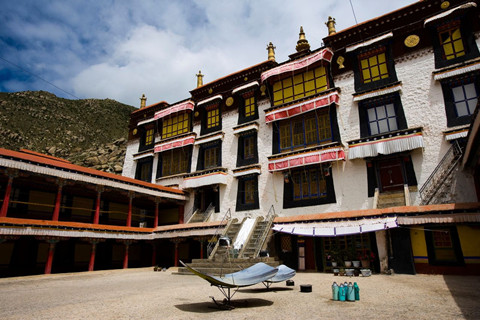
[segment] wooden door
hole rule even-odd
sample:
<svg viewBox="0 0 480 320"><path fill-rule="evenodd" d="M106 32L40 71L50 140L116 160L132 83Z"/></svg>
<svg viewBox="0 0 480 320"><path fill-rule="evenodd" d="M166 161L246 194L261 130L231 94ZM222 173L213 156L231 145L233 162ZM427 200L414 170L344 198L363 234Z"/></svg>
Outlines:
<svg viewBox="0 0 480 320"><path fill-rule="evenodd" d="M391 191L402 190L405 182L404 178L403 165L400 159L387 159L378 162L377 170L380 189L381 192L386 192Z"/></svg>

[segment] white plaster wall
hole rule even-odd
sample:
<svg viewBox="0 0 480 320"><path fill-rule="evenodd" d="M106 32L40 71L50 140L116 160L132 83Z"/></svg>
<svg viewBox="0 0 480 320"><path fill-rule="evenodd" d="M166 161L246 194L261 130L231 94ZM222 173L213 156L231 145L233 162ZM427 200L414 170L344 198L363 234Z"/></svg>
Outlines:
<svg viewBox="0 0 480 320"><path fill-rule="evenodd" d="M138 153L139 143L140 143L140 139L135 139L127 142L127 145L125 157L123 166L122 175L127 177L134 178L135 176L136 163L133 159L134 154Z"/></svg>

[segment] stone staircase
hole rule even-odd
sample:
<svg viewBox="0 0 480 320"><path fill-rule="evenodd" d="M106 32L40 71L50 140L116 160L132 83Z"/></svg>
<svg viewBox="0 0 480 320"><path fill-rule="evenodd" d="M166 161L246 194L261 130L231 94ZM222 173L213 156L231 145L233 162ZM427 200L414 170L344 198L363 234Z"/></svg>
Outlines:
<svg viewBox="0 0 480 320"><path fill-rule="evenodd" d="M259 243L263 240L262 238L264 234L266 228L268 228L269 221L268 221L262 220L264 221L257 221L257 222L251 235L250 238L247 243L244 247L242 251L240 256L246 258L253 258L256 256Z"/></svg>
<svg viewBox="0 0 480 320"><path fill-rule="evenodd" d="M454 170L457 166L463 153L464 147L456 140L447 152L429 177L419 191L421 199L421 205L450 203L453 196L454 189L452 189L454 177Z"/></svg>
<svg viewBox="0 0 480 320"><path fill-rule="evenodd" d="M223 246L216 245L212 250L208 259L193 259L189 266L202 272L212 275L221 275L239 271L260 262L262 262L274 267L279 266L281 262L272 257L258 257L260 250L263 246L269 232L275 214L269 214L266 219L258 217L252 230L242 249L238 251L232 248L238 234L245 220L240 223L233 220L229 223L226 230L222 236L227 236L230 240L230 248ZM176 274L193 274L183 267L179 267Z"/></svg>
<svg viewBox="0 0 480 320"><path fill-rule="evenodd" d="M196 209L196 207L189 219L188 217L187 223L191 223L204 222L208 221L209 218L211 214L214 210L215 209L212 203L207 207L207 209L206 210L202 212L200 209Z"/></svg>
<svg viewBox="0 0 480 320"><path fill-rule="evenodd" d="M377 208L379 209L393 207L401 206L405 206L406 201L405 200L405 193L402 191L390 191L392 192L388 192L380 193L378 196Z"/></svg>

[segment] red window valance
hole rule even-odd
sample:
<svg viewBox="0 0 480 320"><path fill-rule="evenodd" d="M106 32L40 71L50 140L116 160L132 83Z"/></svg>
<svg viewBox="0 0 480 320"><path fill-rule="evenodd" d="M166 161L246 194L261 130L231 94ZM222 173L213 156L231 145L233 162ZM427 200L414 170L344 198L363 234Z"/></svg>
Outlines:
<svg viewBox="0 0 480 320"><path fill-rule="evenodd" d="M193 110L194 108L194 104L191 100L175 105L163 110L161 110L155 113L154 118L155 120L163 118L171 114L176 113L187 110Z"/></svg>
<svg viewBox="0 0 480 320"><path fill-rule="evenodd" d="M296 104L290 105L276 109L266 112L265 118L267 123L288 118L310 111L318 108L325 107L333 103L338 103L339 99L339 95L337 91L334 91L327 94L319 96L313 99L301 102Z"/></svg>
<svg viewBox="0 0 480 320"><path fill-rule="evenodd" d="M293 61L289 63L284 64L277 67L264 72L261 75L261 81L263 82L267 79L272 76L279 75L289 72L293 72L309 66L313 64L318 61L324 60L325 61L330 62L333 56L333 52L330 49L326 48L313 54L298 60Z"/></svg>

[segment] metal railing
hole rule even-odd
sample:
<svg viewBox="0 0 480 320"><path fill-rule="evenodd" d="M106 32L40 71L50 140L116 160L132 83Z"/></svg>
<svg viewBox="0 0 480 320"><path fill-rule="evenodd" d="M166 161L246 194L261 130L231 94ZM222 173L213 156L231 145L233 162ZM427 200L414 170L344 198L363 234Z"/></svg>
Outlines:
<svg viewBox="0 0 480 320"><path fill-rule="evenodd" d="M203 213L203 222L208 221L208 220L214 211L215 209L215 207L213 203L210 203L206 210Z"/></svg>
<svg viewBox="0 0 480 320"><path fill-rule="evenodd" d="M232 220L231 219L231 212L230 207L222 219L220 224L218 228L216 229L215 233L212 237L208 244L207 249L207 254L209 258L210 259L215 248L218 244L217 240L221 235L225 235L228 230L229 224L222 229L223 223L223 222ZM224 230L221 233L220 230Z"/></svg>
<svg viewBox="0 0 480 320"><path fill-rule="evenodd" d="M190 223L190 221L193 217L195 213L195 212L199 209L195 207L195 204L190 211L186 214L184 220L187 222L185 223Z"/></svg>
<svg viewBox="0 0 480 320"><path fill-rule="evenodd" d="M429 177L422 186L419 191L420 197L422 200L422 204L425 205L429 204L433 199L442 186L445 184L446 179L451 173L456 166L463 152L463 148L457 140L452 143L452 145Z"/></svg>
<svg viewBox="0 0 480 320"><path fill-rule="evenodd" d="M257 238L254 246L255 250L253 257L254 258L258 257L259 254L266 240L274 219L276 215L275 213L274 206L272 205L265 219L266 223L263 230L262 235Z"/></svg>

